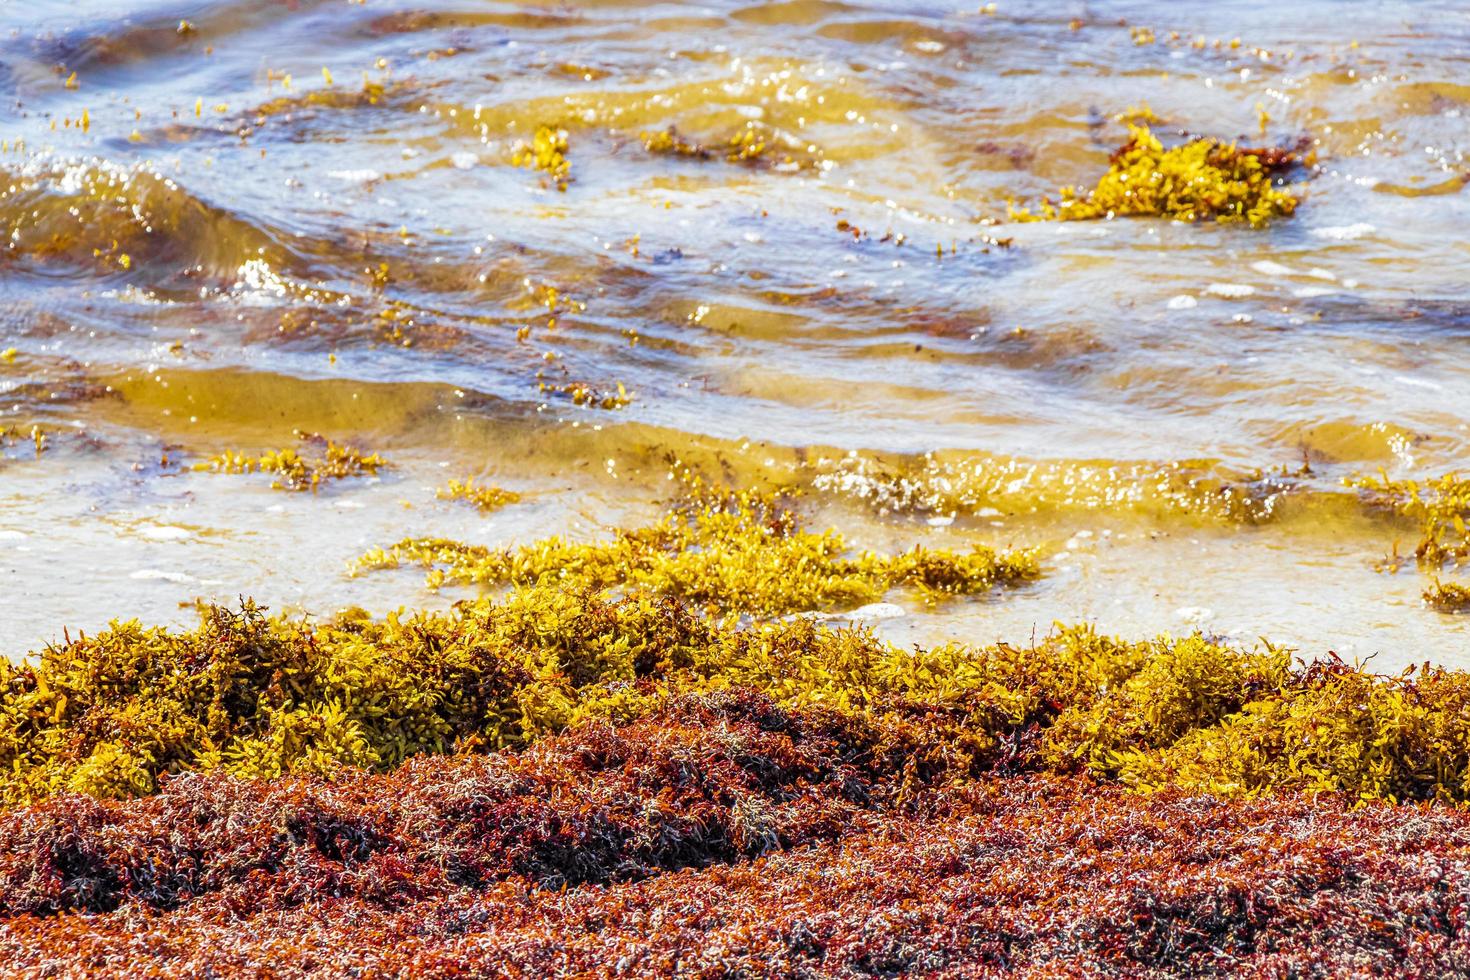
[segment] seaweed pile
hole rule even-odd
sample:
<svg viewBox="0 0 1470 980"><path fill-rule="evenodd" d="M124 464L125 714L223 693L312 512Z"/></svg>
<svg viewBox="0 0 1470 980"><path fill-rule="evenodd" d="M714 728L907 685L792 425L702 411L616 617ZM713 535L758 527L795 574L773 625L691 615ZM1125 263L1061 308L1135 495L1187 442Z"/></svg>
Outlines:
<svg viewBox="0 0 1470 980"><path fill-rule="evenodd" d="M509 551L409 541L369 563L448 563L461 580L512 587L437 611L372 616L354 607L323 621L206 605L193 631L120 622L0 667L0 953L17 974L388 973L875 975L1053 975L1217 970L1367 972L1393 965L1440 972L1470 964L1461 936L1470 837L1470 674L1426 665L1383 677L1333 658L1305 663L1266 641L1247 649L1199 634L1131 642L1070 626L1031 643L898 648L867 629L789 613L850 606L908 588L931 601L1020 584L1039 573L1029 552L853 552L836 531L813 532L782 493L716 489L685 473L683 494L658 522L591 545L552 539ZM492 511L514 495L454 480L443 494Z"/></svg>
<svg viewBox="0 0 1470 980"><path fill-rule="evenodd" d="M949 645L908 650L886 643L865 629L834 629L806 618L770 623L710 620L671 597L640 593L616 599L547 585L523 590L501 603L484 598L449 611L373 620L353 612L322 626L267 615L247 602L239 613L212 607L198 630L179 633L130 623L44 651L35 663L5 667L0 679L0 801L17 806L67 792L121 798L153 793L165 776L198 770L265 779L299 772L330 776L344 766L387 771L416 755L513 749L587 722L630 722L657 710L669 698L738 688L757 691L787 709L820 706L888 725L914 765L939 765L961 780L998 769L1087 774L1147 792L1176 788L1228 797L1252 797L1278 792L1338 793L1359 801L1470 800L1470 673L1426 666L1383 677L1335 660L1294 663L1289 652L1269 645L1243 650L1196 636L1130 642L1103 636L1084 626L1061 630L1028 647Z"/></svg>
<svg viewBox="0 0 1470 980"><path fill-rule="evenodd" d="M1470 478L1470 293L1464 273L1464 38L1431 16L1447 4L1275 5L1070 4L1066 17L1030 5L741 0L719 3L238 3L9 6L0 85L16 90L0 143L0 655L0 980L13 976L1470 977Z"/></svg>
<svg viewBox="0 0 1470 980"><path fill-rule="evenodd" d="M372 975L1022 976L1171 975L1232 971L1261 975L1449 974L1466 969L1464 881L1470 868L1470 817L1461 809L1376 805L1353 810L1343 798L1290 795L1237 803L1171 792L1146 797L1079 776L988 775L957 784L945 765L917 765L887 726L844 711L782 709L761 695L732 691L670 701L637 722L585 724L517 753L421 757L386 775L295 776L265 782L194 773L169 780L157 795L121 804L68 795L0 817L0 955L14 974L353 976Z"/></svg>
<svg viewBox="0 0 1470 980"><path fill-rule="evenodd" d="M864 629L772 614L914 586L939 596L994 585L996 555L849 556L839 537L806 531L784 497L756 492L713 492L699 483L660 523L603 545L532 546L500 560L527 569L509 595L462 601L449 611L374 617L352 608L322 623L271 615L245 599L237 611L211 606L192 632L125 623L51 647L0 677L0 956L16 974L463 974L1042 975L1216 970L1365 972L1407 963L1424 972L1460 969L1470 820L1457 805L1470 801L1470 674L1427 666L1386 678L1334 660L1304 664L1270 644L1242 650L1201 636L1126 642L1075 626L1031 644L900 649Z"/></svg>

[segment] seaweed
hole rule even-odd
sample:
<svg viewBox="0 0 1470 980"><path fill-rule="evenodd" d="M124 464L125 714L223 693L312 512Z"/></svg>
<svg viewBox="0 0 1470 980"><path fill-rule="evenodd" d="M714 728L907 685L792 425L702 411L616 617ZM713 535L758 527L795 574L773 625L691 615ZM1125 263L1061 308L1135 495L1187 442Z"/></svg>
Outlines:
<svg viewBox="0 0 1470 980"><path fill-rule="evenodd" d="M174 778L154 798L117 804L68 795L0 818L0 956L14 975L284 976L439 975L813 976L1456 975L1463 972L1463 896L1454 876L1470 854L1470 812L1461 809L1377 806L1350 809L1339 797L1288 793L1255 803L1170 792L1144 797L1084 777L986 776L958 786L942 770L917 768L883 726L821 710L785 710L747 691L676 700L637 722L583 725L522 753L420 759L388 775L299 776L267 782L201 774Z"/></svg>
<svg viewBox="0 0 1470 980"><path fill-rule="evenodd" d="M472 477L463 481L455 479L449 480L447 487L437 491L438 498L445 500L463 500L472 504L482 513L490 513L521 500L521 494L495 486L477 486Z"/></svg>
<svg viewBox="0 0 1470 980"><path fill-rule="evenodd" d="M1391 479L1381 470L1376 477L1358 476L1343 481L1349 486L1359 490L1365 503L1374 510L1385 510L1410 521L1417 527L1419 538L1413 552L1416 565L1431 580L1421 594L1428 608L1447 614L1470 610L1470 588L1459 583L1442 581L1439 574L1445 567L1458 568L1470 560L1470 482L1453 472L1423 482ZM1378 571L1397 571L1406 561L1395 540L1391 553L1375 564Z"/></svg>
<svg viewBox="0 0 1470 980"><path fill-rule="evenodd" d="M128 808L81 804L72 796L0 819L0 915L111 911L125 904L157 911L190 902L191 912L287 909L361 885L390 859L414 869L414 897L452 895L468 883L480 888L515 875L549 888L637 880L665 870L725 863L776 849L833 839L860 813L896 801L906 767L901 745L881 726L821 710L789 711L748 690L670 699L645 717L620 725L590 722L521 752L417 759L390 774L340 773L331 779L303 774L276 780L244 780L221 774L170 778L153 799Z"/></svg>
<svg viewBox="0 0 1470 980"><path fill-rule="evenodd" d="M1453 472L1422 483L1414 480L1392 480L1381 470L1377 477L1359 476L1345 481L1347 485L1362 491L1369 506L1393 511L1417 524L1420 536L1413 552L1418 563L1423 569L1437 569L1448 563L1458 564L1470 558L1470 530L1466 527L1470 518L1470 480ZM1389 558L1384 565L1397 566L1397 558Z"/></svg>
<svg viewBox="0 0 1470 980"><path fill-rule="evenodd" d="M806 618L762 623L704 616L676 598L639 593L613 599L542 582L499 601L467 601L444 613L392 614L379 622L357 612L320 625L267 615L247 601L238 612L209 607L199 629L182 633L128 623L42 651L35 662L4 666L0 676L0 804L18 805L67 792L114 798L152 794L169 774L201 770L262 779L309 772L331 777L345 767L390 770L416 756L522 747L572 727L598 721L628 723L658 710L668 698L747 688L793 711L820 708L882 725L919 778L960 783L991 772L1043 771L1115 781L1146 794L1181 789L1232 798L1289 792L1336 793L1356 802L1423 800L1470 802L1470 673L1426 666L1383 677L1333 659L1300 665L1277 647L1237 648L1198 636L1126 642L1080 627L1060 630L1031 645L896 647L861 629L834 629Z"/></svg>
<svg viewBox="0 0 1470 980"><path fill-rule="evenodd" d="M508 551L443 539L411 538L361 556L353 571L393 568L408 562L428 568L427 585L434 590L445 584L527 586L548 582L579 589L639 588L674 595L717 611L736 611L769 616L816 609L848 608L877 600L893 587L912 586L930 603L944 596L979 594L998 586L1016 586L1040 575L1035 556L1022 550L1003 553L979 546L966 553L919 548L891 557L864 551L853 556L840 533L806 531L789 498L779 494L753 490L722 492L697 483L659 521L646 527L618 530L612 541L583 543L553 538Z"/></svg>
<svg viewBox="0 0 1470 980"><path fill-rule="evenodd" d="M1300 161L1296 153L1287 150L1245 148L1211 138L1198 138L1167 149L1147 126L1129 124L1130 139L1111 156L1109 169L1093 189L1081 195L1074 187L1062 187L1059 204L1044 199L1037 212L1025 207L1010 207L1010 218L1017 221L1110 219L1127 216L1153 216L1188 222L1211 220L1222 222L1244 221L1256 227L1292 215L1300 201L1282 183L1281 173Z"/></svg>
<svg viewBox="0 0 1470 980"><path fill-rule="evenodd" d="M732 163L748 163L763 159L769 148L771 138L751 124L747 124L746 128L730 136L726 144L726 160Z"/></svg>
<svg viewBox="0 0 1470 980"><path fill-rule="evenodd" d="M1436 578L1423 592L1423 598L1430 607L1442 612L1455 612L1470 611L1470 587L1456 582L1444 582Z"/></svg>
<svg viewBox="0 0 1470 980"><path fill-rule="evenodd" d="M565 192L570 178L570 162L566 155L569 149L567 131L546 126L538 126L531 140L518 143L513 152L512 161L516 167L530 167L544 172L559 191Z"/></svg>
<svg viewBox="0 0 1470 980"><path fill-rule="evenodd" d="M35 458L39 459L50 446L50 435L39 425L32 425L27 429L14 425L0 426L0 449L11 446L20 441L28 441L33 446Z"/></svg>
<svg viewBox="0 0 1470 980"><path fill-rule="evenodd" d="M560 396L568 399L576 406L600 409L610 411L626 408L632 401L632 396L621 382L617 383L615 391L607 391L584 382L574 381L560 383L538 380L538 391L543 394ZM538 378L542 377L542 373L538 372Z"/></svg>
<svg viewBox="0 0 1470 980"><path fill-rule="evenodd" d="M661 131L640 133L640 138L646 151L653 154L678 156L704 160L712 159L714 152L703 144L687 140L679 134L675 128L671 127Z"/></svg>
<svg viewBox="0 0 1470 980"><path fill-rule="evenodd" d="M298 492L310 490L315 493L324 482L359 476L374 476L389 463L377 454L365 454L351 445L340 444L316 434L297 431L297 436L302 442L320 447L321 456L304 456L295 448L289 447L252 456L239 451L226 451L192 466L195 471L237 474L256 472L273 474L271 488Z"/></svg>
<svg viewBox="0 0 1470 980"><path fill-rule="evenodd" d="M711 160L722 154L727 163L754 166L767 166L782 170L797 170L815 165L815 161L809 158L816 148L808 146L806 162L799 161L789 153L776 157L773 152L779 145L779 135L770 127L750 121L726 137L706 143L688 139L672 126L660 131L643 131L638 134L645 150L652 154L698 160Z"/></svg>

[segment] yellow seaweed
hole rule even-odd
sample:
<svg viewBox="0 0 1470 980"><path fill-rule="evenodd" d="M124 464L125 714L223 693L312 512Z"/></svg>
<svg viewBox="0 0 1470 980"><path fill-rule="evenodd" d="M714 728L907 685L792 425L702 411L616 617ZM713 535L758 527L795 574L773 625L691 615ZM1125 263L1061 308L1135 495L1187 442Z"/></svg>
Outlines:
<svg viewBox="0 0 1470 980"><path fill-rule="evenodd" d="M1025 551L998 552L980 546L967 553L921 548L890 557L864 551L853 556L840 533L806 531L787 498L757 491L721 493L696 485L690 496L649 527L618 530L612 541L581 543L555 537L516 549L502 550L445 539L410 538L363 555L353 566L356 572L415 564L428 568L427 585L435 590L445 584L524 587L549 582L576 589L634 588L674 595L718 611L737 611L767 616L814 609L847 608L878 600L892 587L913 587L929 602L946 595L978 594L997 586L1014 586L1040 575L1035 556Z"/></svg>
<svg viewBox="0 0 1470 980"><path fill-rule="evenodd" d="M1293 214L1299 202L1289 189L1280 185L1274 171L1295 158L1275 151L1250 150L1209 138L1195 139L1167 150L1147 126L1129 125L1130 140L1112 156L1109 168L1093 189L1081 195L1074 187L1062 187L1060 203L1042 201L1038 211L1012 205L1009 217L1019 221L1108 219L1127 216L1165 217L1186 222L1213 220L1221 222L1244 221L1256 227Z"/></svg>
<svg viewBox="0 0 1470 980"><path fill-rule="evenodd" d="M309 434L297 433L302 441L324 443L321 456L304 456L294 448L289 447L252 456L236 451L226 451L193 465L192 470L237 474L256 472L274 474L271 488L295 491L316 491L324 481L338 480L354 476L372 476L388 464L380 455L364 453L349 445L341 444Z"/></svg>

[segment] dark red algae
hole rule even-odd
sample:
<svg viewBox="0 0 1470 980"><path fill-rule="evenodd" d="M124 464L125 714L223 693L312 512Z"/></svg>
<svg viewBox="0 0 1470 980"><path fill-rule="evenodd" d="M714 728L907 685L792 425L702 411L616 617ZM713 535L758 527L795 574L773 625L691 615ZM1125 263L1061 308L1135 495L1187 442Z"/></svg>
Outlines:
<svg viewBox="0 0 1470 980"><path fill-rule="evenodd" d="M656 713L622 726L587 724L516 753L417 757L389 773L251 780L192 775L169 778L157 795L121 802L62 795L0 816L0 963L6 976L690 976L1302 976L1443 976L1469 973L1470 813L1440 804L1351 806L1342 797L1292 794L1230 802L1172 792L1144 795L1076 776L990 775L956 783L942 766L917 766L874 726L852 715L782 709L762 696L738 691L672 700Z"/></svg>

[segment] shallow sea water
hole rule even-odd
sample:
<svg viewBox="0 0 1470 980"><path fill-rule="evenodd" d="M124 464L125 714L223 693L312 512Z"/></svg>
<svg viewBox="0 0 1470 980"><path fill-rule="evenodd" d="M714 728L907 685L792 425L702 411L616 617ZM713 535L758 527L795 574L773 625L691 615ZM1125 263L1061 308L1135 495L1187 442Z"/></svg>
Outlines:
<svg viewBox="0 0 1470 980"><path fill-rule="evenodd" d="M1425 478L1466 465L1470 429L1470 8L1458 3L925 3L345 2L109 3L0 4L0 351L0 425L20 432L0 452L0 655L16 656L116 617L189 624L194 601L250 595L275 608L309 613L447 604L465 593L428 594L415 570L347 577L351 557L412 534L508 545L560 533L589 537L658 512L671 457L738 479L803 485L809 512L864 546L1009 544L1041 547L1046 577L1023 590L924 609L909 597L878 628L901 642L1023 640L1060 619L1129 635L1202 630L1396 666L1428 660L1470 667L1470 619L1425 608L1419 571L1374 571L1394 544L1411 551L1414 529L1364 508L1342 479L1365 472ZM1137 220L1010 224L1006 205L1095 181L1127 134L1116 115L1145 103L1161 120L1155 131L1286 145L1305 138L1319 159L1296 216L1264 229ZM301 429L383 453L393 467L310 494L277 493L262 476L193 472L189 465L229 448L255 452L292 445ZM512 157L540 125L566 130L571 178L564 190ZM525 501L486 518L434 490L468 474L524 492ZM720 150L707 160L649 154L641 134L669 129ZM744 132L769 144L762 161L728 162L721 148ZM571 389L610 397L622 385L632 401L612 410L577 403Z"/></svg>

